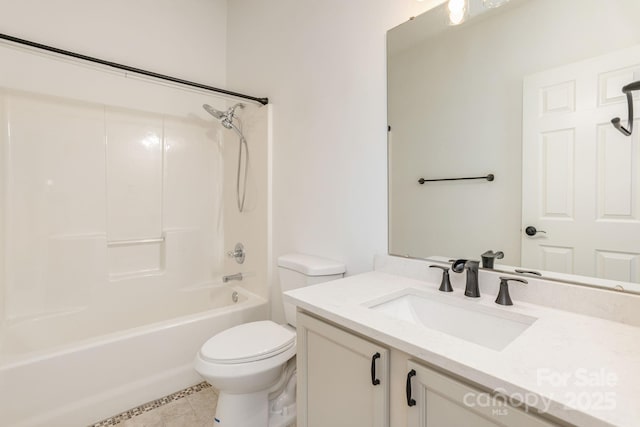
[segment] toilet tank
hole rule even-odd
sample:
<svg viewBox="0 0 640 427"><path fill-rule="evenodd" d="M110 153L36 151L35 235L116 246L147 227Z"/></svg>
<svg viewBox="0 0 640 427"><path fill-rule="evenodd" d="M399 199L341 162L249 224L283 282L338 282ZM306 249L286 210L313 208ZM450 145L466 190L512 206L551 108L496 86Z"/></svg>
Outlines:
<svg viewBox="0 0 640 427"><path fill-rule="evenodd" d="M343 277L346 269L344 264L333 260L305 254L288 254L278 257L278 264L280 283L282 292L341 278ZM295 318L296 314L295 305L284 302L284 308L285 316L288 324L295 326Z"/></svg>

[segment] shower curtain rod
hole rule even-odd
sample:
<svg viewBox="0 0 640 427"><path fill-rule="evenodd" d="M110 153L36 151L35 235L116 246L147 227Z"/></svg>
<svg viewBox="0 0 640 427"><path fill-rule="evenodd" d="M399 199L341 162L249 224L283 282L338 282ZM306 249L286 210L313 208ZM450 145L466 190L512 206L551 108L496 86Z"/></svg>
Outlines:
<svg viewBox="0 0 640 427"><path fill-rule="evenodd" d="M15 37L0 33L0 39L62 55L118 69L143 75L154 78L214 92L259 103L266 106L269 102L268 98L259 98L198 83L133 67L69 51Z"/></svg>

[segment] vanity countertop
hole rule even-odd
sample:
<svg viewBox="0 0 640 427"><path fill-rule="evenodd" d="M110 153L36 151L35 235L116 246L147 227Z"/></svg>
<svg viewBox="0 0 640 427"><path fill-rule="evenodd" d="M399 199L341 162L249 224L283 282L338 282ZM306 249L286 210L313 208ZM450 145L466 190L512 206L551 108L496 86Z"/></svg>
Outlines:
<svg viewBox="0 0 640 427"><path fill-rule="evenodd" d="M532 407L569 423L583 427L618 426L640 426L640 327L514 300L514 306L506 307L494 304L495 295L484 294L478 299L467 299L459 290L445 295L451 298L465 299L492 309L524 314L538 319L504 349L498 351L431 329L388 317L367 307L372 302L408 288L418 289L425 295L444 295L437 290L440 284L374 271L285 293L285 301L293 303L298 307L386 345L404 352L415 358L493 390L498 390L515 399L519 398Z"/></svg>

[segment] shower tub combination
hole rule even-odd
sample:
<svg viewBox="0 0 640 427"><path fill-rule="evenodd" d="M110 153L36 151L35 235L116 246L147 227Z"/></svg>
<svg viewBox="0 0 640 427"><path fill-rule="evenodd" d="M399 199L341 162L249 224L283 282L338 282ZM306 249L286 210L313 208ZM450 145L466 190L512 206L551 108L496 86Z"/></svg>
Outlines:
<svg viewBox="0 0 640 427"><path fill-rule="evenodd" d="M0 425L13 427L76 426L87 425L154 399L164 396L202 381L193 369L193 358L202 344L215 333L239 324L267 318L267 305L264 299L240 288L223 285L212 285L177 291L174 295L166 295L164 303L154 300L151 311L145 301L125 299L118 301L116 314L112 304L100 310L85 310L20 321L3 329L0 344ZM126 318L120 313L130 313Z"/></svg>
<svg viewBox="0 0 640 427"><path fill-rule="evenodd" d="M0 81L0 148L0 425L13 427L76 426L87 425L203 381L193 370L193 360L201 345L213 335L236 324L267 319L267 208L269 109L248 104L243 108L200 92L134 78L0 43L0 60L4 65ZM242 267L223 255L237 241L251 249ZM219 276L240 271L247 280L224 285ZM246 162L250 145L253 161ZM213 103L207 112L200 106Z"/></svg>

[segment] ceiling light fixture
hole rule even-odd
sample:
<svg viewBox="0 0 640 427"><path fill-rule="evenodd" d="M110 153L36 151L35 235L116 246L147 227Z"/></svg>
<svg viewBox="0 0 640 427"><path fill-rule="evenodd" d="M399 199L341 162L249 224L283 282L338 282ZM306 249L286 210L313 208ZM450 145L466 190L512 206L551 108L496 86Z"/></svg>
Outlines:
<svg viewBox="0 0 640 427"><path fill-rule="evenodd" d="M449 17L449 21L450 25L458 25L465 21L468 11L468 5L467 0L449 0L448 5Z"/></svg>

